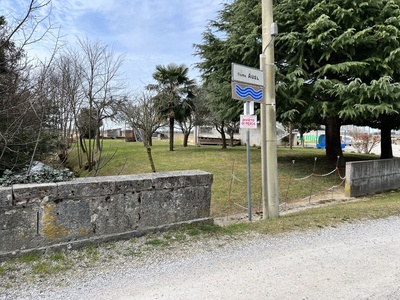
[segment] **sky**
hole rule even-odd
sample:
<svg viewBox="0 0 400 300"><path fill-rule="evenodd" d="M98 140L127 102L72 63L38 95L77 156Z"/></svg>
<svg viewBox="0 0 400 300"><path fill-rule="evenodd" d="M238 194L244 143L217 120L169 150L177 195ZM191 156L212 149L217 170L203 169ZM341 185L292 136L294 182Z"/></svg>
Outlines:
<svg viewBox="0 0 400 300"><path fill-rule="evenodd" d="M209 20L215 19L225 0L84 0L52 0L50 19L53 26L59 27L62 40L69 44L76 44L76 36L87 38L92 41L100 41L104 44L111 45L117 55L123 54L125 58L121 73L127 80L131 91L141 91L146 84L154 83L152 78L156 65L168 65L169 63L184 64L189 68L189 77L198 79L199 71L193 65L201 60L198 56L194 56L195 51L192 44L202 44L201 35L205 30ZM26 11L31 0L0 0L0 15L4 15L9 23L14 18L21 18ZM52 39L48 37L38 45L32 46L29 53L42 59L51 53L52 45ZM42 3L46 0L36 0ZM42 10L43 15L46 10Z"/></svg>

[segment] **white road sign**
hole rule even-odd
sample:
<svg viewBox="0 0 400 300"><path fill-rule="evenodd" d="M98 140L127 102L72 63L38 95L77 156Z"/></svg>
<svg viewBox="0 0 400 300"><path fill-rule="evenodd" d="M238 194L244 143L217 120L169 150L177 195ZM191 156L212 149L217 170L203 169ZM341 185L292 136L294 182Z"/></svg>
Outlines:
<svg viewBox="0 0 400 300"><path fill-rule="evenodd" d="M257 129L257 116L255 115L240 115L240 128Z"/></svg>
<svg viewBox="0 0 400 300"><path fill-rule="evenodd" d="M264 76L263 71L258 69L245 66L233 63L232 64L232 70L231 68L232 76L232 81L251 84L253 85L264 86Z"/></svg>

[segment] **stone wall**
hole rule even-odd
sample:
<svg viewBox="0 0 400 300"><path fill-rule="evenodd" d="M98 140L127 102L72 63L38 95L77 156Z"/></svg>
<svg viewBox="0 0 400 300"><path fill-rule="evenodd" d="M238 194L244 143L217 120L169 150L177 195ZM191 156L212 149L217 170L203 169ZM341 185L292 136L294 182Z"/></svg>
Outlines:
<svg viewBox="0 0 400 300"><path fill-rule="evenodd" d="M346 163L346 178L345 193L347 197L355 197L387 191L388 190L400 188L400 159L385 159L381 160L377 160L353 162Z"/></svg>
<svg viewBox="0 0 400 300"><path fill-rule="evenodd" d="M88 244L139 236L151 231L165 230L169 228L192 223L212 223L210 216L210 210L212 174L196 170L105 177L81 178L66 182L39 184L21 184L0 188L0 259L9 256L34 250L44 250L49 248L64 247L72 248Z"/></svg>

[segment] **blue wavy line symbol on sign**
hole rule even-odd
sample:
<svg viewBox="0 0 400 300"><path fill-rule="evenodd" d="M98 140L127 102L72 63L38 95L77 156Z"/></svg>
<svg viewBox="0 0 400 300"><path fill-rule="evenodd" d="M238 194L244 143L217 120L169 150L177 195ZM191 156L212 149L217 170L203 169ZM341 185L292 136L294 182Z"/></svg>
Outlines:
<svg viewBox="0 0 400 300"><path fill-rule="evenodd" d="M244 98L250 97L254 100L257 101L262 100L263 96L263 91L261 88L259 91L255 91L252 87L247 87L242 89L239 85L236 84L235 88L236 92L239 97Z"/></svg>

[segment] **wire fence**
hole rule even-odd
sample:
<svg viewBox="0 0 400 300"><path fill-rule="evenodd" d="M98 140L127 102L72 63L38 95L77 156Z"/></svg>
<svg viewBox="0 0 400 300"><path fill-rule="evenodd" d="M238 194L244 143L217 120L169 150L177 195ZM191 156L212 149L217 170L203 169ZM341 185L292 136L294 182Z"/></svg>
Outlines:
<svg viewBox="0 0 400 300"><path fill-rule="evenodd" d="M344 185L346 178L341 173L339 166L339 156L335 168L325 173L320 173L316 172L317 168L317 157L315 157L313 167L311 172L305 176L297 177L293 175L296 168L295 160L292 160L291 169L294 172L289 172L290 176L285 178L279 178L280 193L279 194L280 201L279 205L282 212L288 209L290 205L297 204L307 205L313 203L332 201L344 198ZM229 186L228 199L229 211L237 213L238 209L243 212L249 209L240 198L240 202L234 199L234 194L232 191L235 184L240 185L242 189L246 184L246 180L239 178L235 175L235 168L233 163ZM252 209L255 214L262 214L262 197L252 198Z"/></svg>

